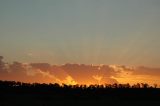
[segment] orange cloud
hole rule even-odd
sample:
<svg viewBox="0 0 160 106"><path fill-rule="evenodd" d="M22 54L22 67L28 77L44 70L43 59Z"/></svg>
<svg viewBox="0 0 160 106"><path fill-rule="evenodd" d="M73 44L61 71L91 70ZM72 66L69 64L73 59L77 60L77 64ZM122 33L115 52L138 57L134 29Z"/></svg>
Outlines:
<svg viewBox="0 0 160 106"><path fill-rule="evenodd" d="M137 67L132 67L117 65L95 65L75 64L54 65L51 65L47 63L26 63L14 62L10 64L3 62L3 58L4 57L0 56L0 80L11 80L27 82L51 83L57 83L61 84L64 83L73 85L78 84L88 84L86 85L93 84L106 84L111 83L109 84L118 83L130 83L132 84L145 82L151 84L157 83L158 85L160 82L160 68Z"/></svg>

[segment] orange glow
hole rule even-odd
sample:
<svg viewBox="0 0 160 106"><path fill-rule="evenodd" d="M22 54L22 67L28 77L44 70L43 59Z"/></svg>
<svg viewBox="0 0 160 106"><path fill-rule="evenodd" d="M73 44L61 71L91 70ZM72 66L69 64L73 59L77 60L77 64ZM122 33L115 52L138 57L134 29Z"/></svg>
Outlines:
<svg viewBox="0 0 160 106"><path fill-rule="evenodd" d="M129 84L142 83L155 84L155 83L159 85L160 83L160 77L159 79L160 74L160 70L159 68L155 68L139 67L138 68L118 65L102 65L104 64L99 65L95 65L91 64L92 65L78 64L73 64L55 65L51 65L47 63L39 63L27 64L15 62L12 64L6 64L2 62L1 63L1 68L0 80L12 80L16 81L29 82L34 83L32 82L45 83L57 83L61 85L63 84L72 85L77 85L75 84L84 85L88 85L95 84L99 85L103 84L103 85L107 84L122 83L131 83ZM5 69L4 72L2 69Z"/></svg>

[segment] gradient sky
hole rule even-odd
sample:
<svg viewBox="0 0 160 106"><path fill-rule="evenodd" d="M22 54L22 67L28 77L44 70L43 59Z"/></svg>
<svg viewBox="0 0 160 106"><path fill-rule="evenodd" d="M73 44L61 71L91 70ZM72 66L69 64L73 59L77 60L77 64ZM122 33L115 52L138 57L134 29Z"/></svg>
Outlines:
<svg viewBox="0 0 160 106"><path fill-rule="evenodd" d="M93 64L121 64L137 66L141 66L141 65L153 67L160 67L160 0L0 0L0 55L4 56L5 60L10 62L14 61L27 62L48 62L52 64L76 63Z"/></svg>

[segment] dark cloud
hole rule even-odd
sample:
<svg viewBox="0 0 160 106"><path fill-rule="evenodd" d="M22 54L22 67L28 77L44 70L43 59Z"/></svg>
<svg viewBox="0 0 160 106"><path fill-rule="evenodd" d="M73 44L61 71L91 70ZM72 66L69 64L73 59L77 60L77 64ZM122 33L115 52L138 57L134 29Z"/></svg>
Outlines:
<svg viewBox="0 0 160 106"><path fill-rule="evenodd" d="M0 80L11 80L29 82L54 83L58 82L59 83L67 83L72 82L80 84L93 84L98 83L102 84L107 83L118 83L118 80L115 78L124 78L131 77L135 78L131 75L135 75L135 76L139 75L143 75L160 76L160 68L137 67L134 68L132 67L113 65L93 65L77 64L73 64L55 65L51 65L47 63L34 63L26 64L18 62L14 62L10 64L3 62L3 58L4 57L0 56ZM138 78L140 78L144 76L142 76L138 76Z"/></svg>
<svg viewBox="0 0 160 106"><path fill-rule="evenodd" d="M80 84L85 84L87 83L92 84L97 83L97 79L93 77L96 76L102 77L101 80L101 82L106 83L111 83L109 82L116 83L117 81L111 78L110 78L113 74L114 76L114 70L108 66L107 65L99 66L88 65L80 64L72 64L58 65L60 66L54 65L51 66L51 65L47 63L35 63L25 64L18 62L13 62L13 63L8 65L8 69L6 70L5 71L10 73L5 73L7 74L3 75L3 79L11 80L28 81L33 81L44 82L48 80L49 81L54 82L58 81L61 82L65 81L64 82L68 79L70 80L72 79L76 82ZM5 69L5 63L4 63L1 58L1 63L0 67L1 71Z"/></svg>
<svg viewBox="0 0 160 106"><path fill-rule="evenodd" d="M97 81L94 77L93 79L93 76L99 76L103 78L101 80L106 83L111 83L110 81L112 80L113 83L116 83L117 81L111 78L110 77L115 74L114 70L110 68L110 67L106 65L100 66L96 65L98 66L89 65L79 64L81 65L77 64L66 64L60 67L64 70L78 82L81 83L97 83Z"/></svg>
<svg viewBox="0 0 160 106"><path fill-rule="evenodd" d="M143 75L147 75L160 76L160 68L151 68L142 66L140 67L135 68L135 71L134 69L133 74Z"/></svg>
<svg viewBox="0 0 160 106"><path fill-rule="evenodd" d="M13 62L13 63L9 65L10 72L17 74L20 73L25 73L26 71L26 70L23 64L19 62Z"/></svg>
<svg viewBox="0 0 160 106"><path fill-rule="evenodd" d="M51 65L47 63L31 63L30 65L34 68L39 69L45 71L47 71L51 69Z"/></svg>

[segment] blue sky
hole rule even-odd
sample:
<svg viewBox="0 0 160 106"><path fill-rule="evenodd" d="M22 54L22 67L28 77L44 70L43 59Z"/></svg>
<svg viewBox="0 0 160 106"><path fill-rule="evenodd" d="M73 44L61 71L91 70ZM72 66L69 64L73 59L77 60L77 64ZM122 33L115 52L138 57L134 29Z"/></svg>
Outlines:
<svg viewBox="0 0 160 106"><path fill-rule="evenodd" d="M6 60L10 62L14 61L29 62L48 62L54 64L74 63L95 64L120 64L137 66L142 65L154 67L160 67L160 41L160 0L92 0L0 0L0 55L4 56Z"/></svg>

